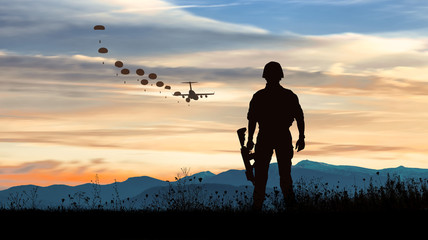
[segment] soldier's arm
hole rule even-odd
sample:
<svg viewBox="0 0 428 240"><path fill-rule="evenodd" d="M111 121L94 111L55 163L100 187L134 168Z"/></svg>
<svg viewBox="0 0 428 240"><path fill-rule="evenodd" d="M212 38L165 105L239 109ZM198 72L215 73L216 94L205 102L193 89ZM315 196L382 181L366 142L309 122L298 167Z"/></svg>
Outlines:
<svg viewBox="0 0 428 240"><path fill-rule="evenodd" d="M304 116L303 111L299 102L297 95L295 95L294 118L295 118L297 122L297 126L299 131L299 138L303 138L305 137L304 132L305 134L305 129Z"/></svg>
<svg viewBox="0 0 428 240"><path fill-rule="evenodd" d="M303 114L302 112L302 116L298 118L296 118L298 130L299 132L299 139L302 138L304 139L305 137L305 124Z"/></svg>
<svg viewBox="0 0 428 240"><path fill-rule="evenodd" d="M256 126L256 121L251 119L250 119L248 123L248 141L253 141L253 138Z"/></svg>
<svg viewBox="0 0 428 240"><path fill-rule="evenodd" d="M255 111L254 100L254 95L253 98L250 102L249 106L249 110L247 115L248 123L248 136L247 147L250 151L254 146L254 144L253 139L257 121L255 115L256 115Z"/></svg>
<svg viewBox="0 0 428 240"><path fill-rule="evenodd" d="M305 127L304 116L303 111L299 103L297 96L296 97L296 107L295 118L297 122L297 125L299 133L299 139L296 144L296 147L297 151L300 151L304 149L305 147Z"/></svg>

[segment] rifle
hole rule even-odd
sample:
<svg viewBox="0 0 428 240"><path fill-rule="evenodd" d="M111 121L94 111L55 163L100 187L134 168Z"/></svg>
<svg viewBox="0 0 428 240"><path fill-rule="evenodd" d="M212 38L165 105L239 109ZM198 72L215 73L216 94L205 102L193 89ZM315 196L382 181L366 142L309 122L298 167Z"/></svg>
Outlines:
<svg viewBox="0 0 428 240"><path fill-rule="evenodd" d="M245 172L247 180L252 182L253 185L255 185L255 179L253 171L255 163L253 164L252 165L250 161L254 159L255 153L250 153L250 152L246 146L244 145L245 141L245 134L247 129L246 128L242 128L237 130L237 132L241 147L241 154L243 159L246 172Z"/></svg>

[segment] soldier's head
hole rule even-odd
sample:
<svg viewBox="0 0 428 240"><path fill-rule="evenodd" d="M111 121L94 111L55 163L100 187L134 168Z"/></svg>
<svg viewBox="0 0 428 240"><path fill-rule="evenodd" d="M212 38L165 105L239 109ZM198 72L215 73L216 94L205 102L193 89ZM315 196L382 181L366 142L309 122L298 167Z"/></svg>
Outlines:
<svg viewBox="0 0 428 240"><path fill-rule="evenodd" d="M272 61L268 63L267 63L264 68L262 77L266 79L267 82L278 83L284 76L283 71L281 65L277 62Z"/></svg>

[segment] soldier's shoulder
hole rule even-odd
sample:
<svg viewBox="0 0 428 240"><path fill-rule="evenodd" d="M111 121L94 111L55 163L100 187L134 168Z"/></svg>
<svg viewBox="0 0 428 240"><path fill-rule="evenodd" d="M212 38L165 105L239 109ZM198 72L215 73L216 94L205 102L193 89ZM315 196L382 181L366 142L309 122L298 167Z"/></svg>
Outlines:
<svg viewBox="0 0 428 240"><path fill-rule="evenodd" d="M266 89L262 89L258 90L256 93L255 92L253 96L255 97L265 95L266 93Z"/></svg>
<svg viewBox="0 0 428 240"><path fill-rule="evenodd" d="M282 90L283 88L284 93L289 95L296 96L298 96L291 90L283 87Z"/></svg>

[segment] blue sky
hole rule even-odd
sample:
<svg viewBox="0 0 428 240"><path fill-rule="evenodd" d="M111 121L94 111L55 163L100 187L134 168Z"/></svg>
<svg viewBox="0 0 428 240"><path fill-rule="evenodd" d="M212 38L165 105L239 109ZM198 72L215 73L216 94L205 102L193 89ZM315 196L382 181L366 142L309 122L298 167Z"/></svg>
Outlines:
<svg viewBox="0 0 428 240"><path fill-rule="evenodd" d="M127 47L129 42L135 43L135 39L144 37L147 44L139 47L145 52L151 54L156 50L155 55L163 51L178 52L193 51L199 47L209 50L235 48L240 44L255 44L258 48L262 42L275 45L274 35L285 37L290 34L305 35L321 35L348 33L377 34L400 32L426 32L428 19L424 13L428 6L424 1L404 0L397 1L385 0L365 0L343 1L319 0L269 0L265 1L255 0L222 1L218 0L173 0L163 2L177 14L185 12L208 19L217 20L220 24L227 23L237 24L237 28L252 26L269 32L269 36L254 36L251 31L240 31L239 34L244 36L231 35L214 29L216 24L205 25L204 31L206 38L200 39L200 31L195 31L194 27L185 22L179 27L181 20L177 18L177 24L170 27L166 24L162 24L162 14L149 20L137 11L142 7L135 3L135 12L132 11L131 1L124 1L129 4L121 6L115 2L104 1L66 1L58 2L46 0L33 2L17 1L5 3L0 11L2 20L0 26L5 29L0 45L10 51L36 54L39 53L55 55L61 52L77 54L76 48L80 47L89 52L89 44L78 45L90 40L86 37L82 38L88 31L85 24L108 19L110 30L106 41L113 41L121 54L131 54L136 51ZM134 14L139 16L133 23L129 17ZM196 44L189 42L193 34ZM175 15L171 15L165 22L169 22ZM102 14L106 10L109 14ZM121 12L121 8L126 10Z"/></svg>
<svg viewBox="0 0 428 240"><path fill-rule="evenodd" d="M353 165L374 168L403 166L428 168L426 141L428 131L426 106L428 102L428 39L426 10L428 5L425 1L349 0L338 1L328 0L209 1L123 0L15 0L1 2L0 17L0 188L19 184L36 184L47 185L55 183L79 184L90 181L96 173L106 183L134 176L148 175L162 179L172 179L181 167L189 167L195 172L208 170L214 172L243 168L235 130L247 125L246 116L249 102L254 92L264 87L265 81L261 77L262 67L274 59L282 64L286 75L281 84L297 93L305 113L307 149L294 155L293 164L305 159L342 165ZM152 86L141 86L136 75L116 76L118 69L112 64L121 59L132 72L139 68L156 73L160 80L172 86L172 92ZM190 106L179 98L171 97L174 91L187 91L189 87L181 82L190 80L200 82L194 86L195 91L215 92L214 96L190 102ZM105 24L106 31L93 31L95 24ZM97 49L102 46L110 49L108 54L99 54ZM296 126L291 126L292 133L297 134Z"/></svg>
<svg viewBox="0 0 428 240"><path fill-rule="evenodd" d="M273 33L280 34L284 32L292 32L300 34L318 35L340 33L344 32L365 33L376 33L407 30L411 29L426 28L427 19L421 16L426 8L420 5L427 5L422 1L412 1L370 0L354 1L309 0L293 1L285 0L256 0L228 1L204 0L200 1L184 0L172 0L171 2L184 6L189 6L187 10L195 14L223 21L241 24L250 24L267 30Z"/></svg>

